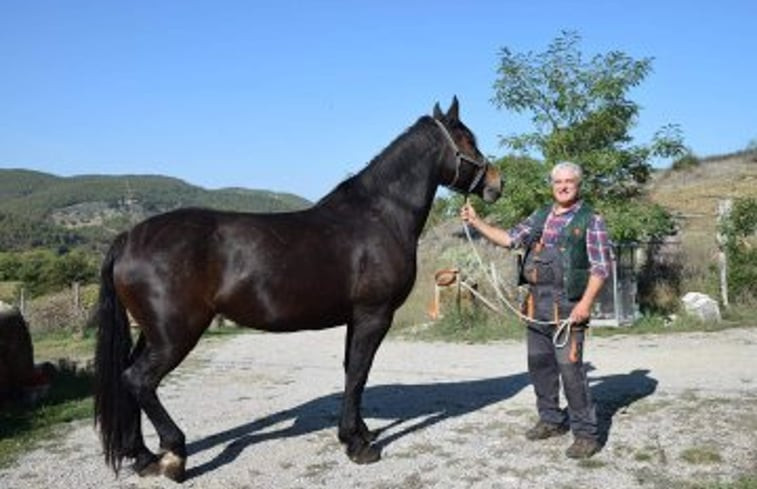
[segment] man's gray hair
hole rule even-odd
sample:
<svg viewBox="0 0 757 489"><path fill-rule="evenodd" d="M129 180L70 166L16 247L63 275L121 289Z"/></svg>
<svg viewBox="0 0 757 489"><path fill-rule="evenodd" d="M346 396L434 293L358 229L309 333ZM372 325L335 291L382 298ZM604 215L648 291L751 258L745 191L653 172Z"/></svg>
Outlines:
<svg viewBox="0 0 757 489"><path fill-rule="evenodd" d="M551 171L550 176L551 181L554 181L555 175L558 171L565 170L570 170L577 178L579 183L582 179L583 173L582 168L578 165L572 162L568 161L560 161L553 167Z"/></svg>

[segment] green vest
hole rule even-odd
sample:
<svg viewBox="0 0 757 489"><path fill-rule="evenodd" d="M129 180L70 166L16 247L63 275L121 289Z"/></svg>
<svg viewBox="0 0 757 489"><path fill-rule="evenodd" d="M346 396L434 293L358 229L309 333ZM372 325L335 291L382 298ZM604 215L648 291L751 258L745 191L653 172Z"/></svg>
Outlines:
<svg viewBox="0 0 757 489"><path fill-rule="evenodd" d="M594 212L590 206L583 203L568 223L563 228L558 238L557 245L562 257L563 273L563 286L568 300L573 301L580 300L588 284L590 265L586 248L586 234L589 222ZM535 224L540 236L553 205L547 205L538 211L535 218Z"/></svg>

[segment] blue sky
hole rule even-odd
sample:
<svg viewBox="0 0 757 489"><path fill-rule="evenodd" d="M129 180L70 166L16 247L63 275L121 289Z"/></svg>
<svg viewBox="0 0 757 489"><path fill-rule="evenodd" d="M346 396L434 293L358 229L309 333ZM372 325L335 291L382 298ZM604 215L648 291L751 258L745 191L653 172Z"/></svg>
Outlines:
<svg viewBox="0 0 757 489"><path fill-rule="evenodd" d="M738 151L757 138L757 2L721 0L717 2L651 1L373 1L74 1L3 0L0 4L0 167L33 169L66 176L80 174L165 174L208 188L235 186L291 192L315 201L351 173L355 173L419 117L430 112L437 100L445 110L454 94L460 98L462 118L477 135L483 153L493 156L505 155L498 136L532 130L528 117L495 109L491 102L500 49L541 52L563 30L575 30L582 36L581 51L587 56L619 49L635 58L654 57L653 72L630 96L643 107L634 135L643 144L665 123L679 123L686 143L699 157Z"/></svg>

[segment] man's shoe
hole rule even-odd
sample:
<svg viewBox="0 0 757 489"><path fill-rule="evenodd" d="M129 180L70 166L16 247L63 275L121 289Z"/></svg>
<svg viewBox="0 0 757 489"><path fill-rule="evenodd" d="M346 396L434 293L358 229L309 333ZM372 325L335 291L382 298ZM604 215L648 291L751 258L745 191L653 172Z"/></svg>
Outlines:
<svg viewBox="0 0 757 489"><path fill-rule="evenodd" d="M528 440L540 440L565 434L568 430L566 426L544 422L540 420L530 429L526 431L525 435Z"/></svg>
<svg viewBox="0 0 757 489"><path fill-rule="evenodd" d="M571 446L567 449L565 453L567 457L575 459L585 459L591 457L601 449L600 443L594 439L577 437Z"/></svg>

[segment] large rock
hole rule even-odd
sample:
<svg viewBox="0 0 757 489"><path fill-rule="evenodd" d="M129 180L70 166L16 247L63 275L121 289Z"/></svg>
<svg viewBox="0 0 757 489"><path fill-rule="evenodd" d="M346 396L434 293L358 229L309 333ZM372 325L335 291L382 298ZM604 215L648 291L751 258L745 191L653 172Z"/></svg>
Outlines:
<svg viewBox="0 0 757 489"><path fill-rule="evenodd" d="M696 292L689 292L683 296L682 300L684 308L687 313L707 322L721 322L721 317L718 302L705 294Z"/></svg>
<svg viewBox="0 0 757 489"><path fill-rule="evenodd" d="M33 383L35 376L35 368L33 360L33 350L31 338L26 322L18 309L12 308L0 311L0 398L17 398L23 396L23 388Z"/></svg>

